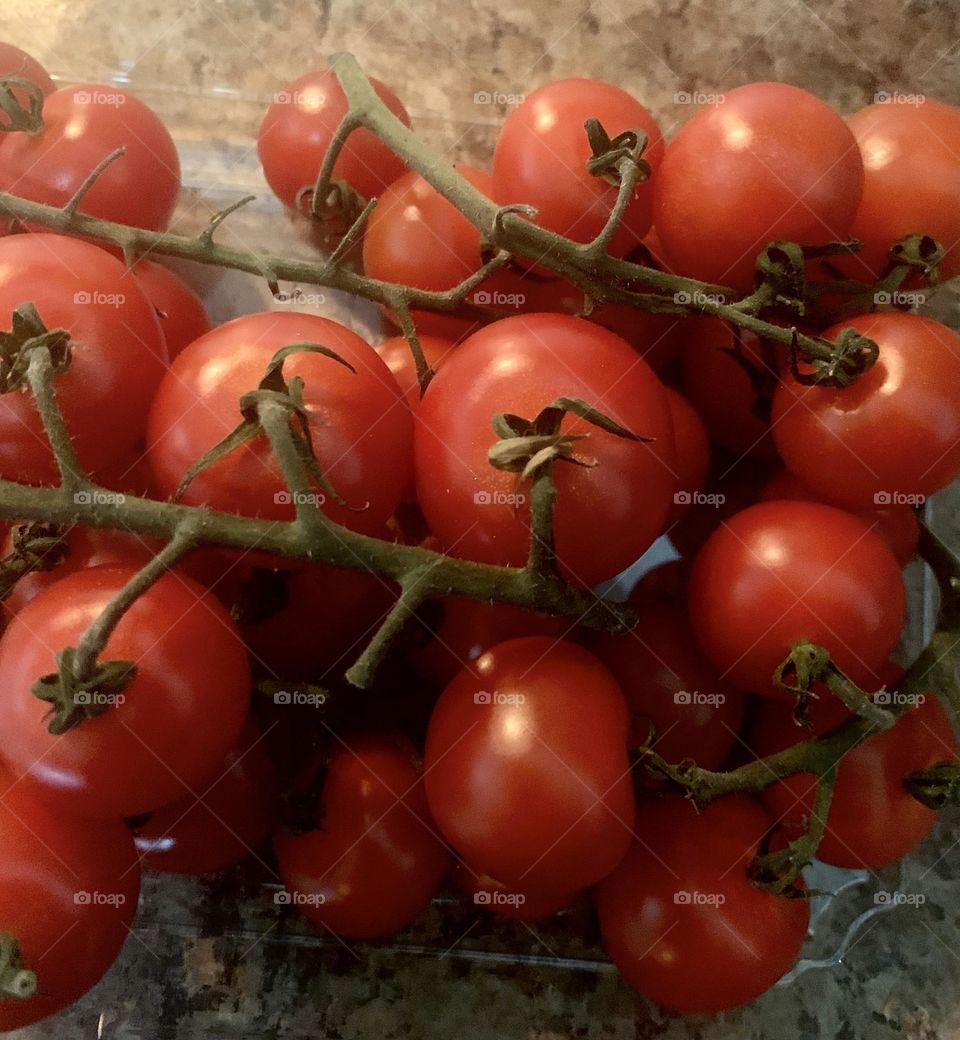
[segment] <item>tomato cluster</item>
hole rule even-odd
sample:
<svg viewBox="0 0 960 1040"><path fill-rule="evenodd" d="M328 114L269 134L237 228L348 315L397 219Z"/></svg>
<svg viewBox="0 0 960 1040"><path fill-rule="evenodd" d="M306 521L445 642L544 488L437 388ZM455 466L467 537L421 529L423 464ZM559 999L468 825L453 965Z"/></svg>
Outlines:
<svg viewBox="0 0 960 1040"><path fill-rule="evenodd" d="M589 299L538 254L482 271L488 244L472 222L366 127L351 133L329 173L362 198L380 196L365 227L361 259L366 277L429 291L448 291L479 271L474 290L453 313L412 312L431 380L423 391L406 337L386 336L376 347L339 322L295 309L242 315L213 329L198 297L168 266L141 258L131 266L93 241L13 224L0 241L0 345L8 353L60 329L70 339L68 360L54 376L57 403L81 464L121 509L128 493L281 524L310 504L344 530L483 564L524 567L539 531L530 494L546 463L554 495L550 547L558 576L582 593L614 578L668 534L681 560L649 574L631 592L632 627L609 635L560 617L454 594L417 610L373 691L350 691L342 676L399 597L396 585L364 570L284 560L257 547L194 550L131 603L108 632L93 679L77 665L85 634L159 548L129 531L19 524L6 532L4 573L17 569L0 640L0 943L39 982L32 996L0 992L0 1029L13 1029L61 1009L91 987L114 959L135 911L141 871L219 872L249 857L315 925L348 939L385 937L411 923L448 880L469 905L529 921L593 900L607 952L638 992L677 1012L714 1012L748 1002L773 985L796 960L810 917L801 881L782 897L754 882L755 857L805 831L818 778L806 772L696 808L646 765L652 755L717 770L804 739L780 670L799 643L816 643L848 678L869 693L898 685L890 661L905 623L904 567L918 551L916 506L960 475L960 337L940 324L872 300L857 314L807 316L804 330L832 341L855 333L877 344L877 361L848 385L817 381L815 366L776 338L740 330L713 314L653 313ZM506 117L488 169L455 167L474 192L583 247L603 233L621 190L596 148L632 148L642 169L607 251L705 284L704 291L750 293L756 256L773 239L813 248L857 236L862 253L833 258L845 274L872 283L894 264L888 250L907 235L930 235L943 249L942 274L960 270L952 186L960 183L960 111L931 104L934 127L906 109L873 104L848 120L799 87L749 83L693 115L668 142L642 103L614 85L584 79L542 85ZM132 94L94 83L58 89L23 52L0 46L0 73L30 79L44 96L42 128L0 138L0 191L64 206L108 152L125 149L74 202L85 215L154 230L167 228L181 187L176 149L158 118ZM906 855L930 830L936 814L908 793L904 776L955 758L953 727L931 692L844 758L819 854L827 863L873 869ZM265 115L257 141L266 181L299 220L349 108L336 74L318 69L285 86ZM9 364L0 396L0 480L52 487L60 474L23 367ZM315 484L293 492L256 409L283 402ZM820 735L843 725L849 710L817 685L808 725ZM69 700L40 696L54 675L76 681ZM375 92L398 120L410 122L394 92L375 81ZM491 464L512 434L520 466ZM829 282L832 271L808 258L808 279Z"/></svg>

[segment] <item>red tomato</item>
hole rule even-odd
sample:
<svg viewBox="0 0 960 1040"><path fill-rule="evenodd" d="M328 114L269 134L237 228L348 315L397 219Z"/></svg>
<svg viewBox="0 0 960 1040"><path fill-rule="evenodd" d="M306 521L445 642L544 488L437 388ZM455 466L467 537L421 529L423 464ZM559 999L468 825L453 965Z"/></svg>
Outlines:
<svg viewBox="0 0 960 1040"><path fill-rule="evenodd" d="M311 417L313 446L322 471L347 507L317 491L317 501L329 518L366 533L379 534L410 482L412 420L395 380L372 347L344 326L319 316L290 312L247 315L229 322L195 341L176 358L156 395L149 418L148 441L151 464L162 492L173 494L190 465L235 428L240 420L239 397L256 388L274 354L284 346L304 342L327 346L355 368L355 373L333 359L314 353L296 353L286 360L283 371L287 381L299 375L305 382L304 401ZM183 502L254 516L281 520L292 519L295 510L265 435L243 445L199 474L186 490Z"/></svg>
<svg viewBox="0 0 960 1040"><path fill-rule="evenodd" d="M402 335L385 340L376 347L377 352L383 359L394 376L411 410L415 414L419 409L421 394L414 360L409 343ZM447 358L454 345L450 340L430 335L418 335L418 339L427 364L435 373Z"/></svg>
<svg viewBox="0 0 960 1040"><path fill-rule="evenodd" d="M86 821L69 812L56 813L24 785L0 778L0 844L4 849L0 877L0 931L12 934L18 942L24 967L37 975L37 995L27 998L4 997L0 1002L0 1032L18 1030L66 1008L94 986L113 963L129 933L137 907L140 887L140 870L131 836L121 821Z"/></svg>
<svg viewBox="0 0 960 1040"><path fill-rule="evenodd" d="M364 938L388 935L413 921L432 899L449 867L449 855L430 818L420 773L409 750L388 737L370 735L351 740L335 750L327 766L317 828L299 835L279 831L274 838L278 867L288 893L278 901L296 906L309 920L343 937Z"/></svg>
<svg viewBox="0 0 960 1040"><path fill-rule="evenodd" d="M783 348L771 341L762 340L749 332L742 332L738 341L728 323L709 317L695 317L687 320L688 343L682 355L683 371L682 387L684 394L699 414L712 440L735 455L748 454L762 458L774 458L775 449L770 437L770 403L784 359Z"/></svg>
<svg viewBox="0 0 960 1040"><path fill-rule="evenodd" d="M700 108L671 140L654 183L654 223L672 267L682 274L745 291L752 288L756 255L773 239L812 245L847 239L863 189L863 168L853 135L841 117L824 101L797 87L781 83L750 83L727 92L723 104Z"/></svg>
<svg viewBox="0 0 960 1040"><path fill-rule="evenodd" d="M417 653L415 663L416 671L434 687L440 689L448 685L462 668L470 664L497 644L521 636L553 636L559 638L570 635L576 624L568 618L561 618L526 610L509 604L479 600L463 597L447 597L442 601L443 615L430 642Z"/></svg>
<svg viewBox="0 0 960 1040"><path fill-rule="evenodd" d="M376 575L318 564L293 572L277 571L272 576L279 599L276 610L254 620L241 621L240 628L256 671L274 678L318 682L325 677L343 673L355 660L396 598L395 586Z"/></svg>
<svg viewBox="0 0 960 1040"><path fill-rule="evenodd" d="M162 264L140 258L127 277L133 277L150 302L159 313L164 338L170 360L177 356L188 344L210 330L212 326L200 299L189 285L177 274Z"/></svg>
<svg viewBox="0 0 960 1040"><path fill-rule="evenodd" d="M861 520L840 510L816 502L762 502L735 515L713 534L698 555L689 584L690 616L701 644L722 675L739 687L763 694L773 693L772 675L798 641L809 641L825 647L838 667L861 684L886 660L896 643L905 617L905 594L900 567L887 546Z"/></svg>
<svg viewBox="0 0 960 1040"><path fill-rule="evenodd" d="M875 734L844 755L838 768L836 785L827 820L827 828L816 855L823 861L841 867L874 870L903 858L929 833L938 814L915 799L903 785L904 775L956 757L956 742L950 720L936 696L930 692L918 705L907 710L889 730ZM799 773L777 782L764 791L762 799L779 821L791 828L800 827L811 812L817 779L810 773ZM762 705L752 727L751 744L758 757L771 754L810 737L794 723L790 706L771 702ZM810 706L810 718L819 736L849 720L850 714L841 702L825 691ZM895 682L885 697L889 700L896 696Z"/></svg>
<svg viewBox="0 0 960 1040"><path fill-rule="evenodd" d="M43 66L29 54L12 44L0 42L0 77L16 77L27 80L39 88L44 96L53 93L56 88L49 74ZM29 98L27 92L17 87L13 92L21 106L29 107ZM9 125L9 119L0 113L0 127Z"/></svg>
<svg viewBox="0 0 960 1040"><path fill-rule="evenodd" d="M611 138L631 129L645 133L649 140L644 155L656 179L664 148L661 133L650 111L614 84L575 78L551 82L534 91L507 116L496 142L493 163L493 197L501 204L524 203L537 208L537 224L579 242L590 242L603 229L617 196L617 188L602 177L589 172L586 164L592 153L583 124L589 117L597 118ZM609 247L610 254L621 257L637 245L651 226L651 182L642 180L637 185L622 222Z"/></svg>
<svg viewBox="0 0 960 1040"><path fill-rule="evenodd" d="M162 873L205 874L223 870L252 855L272 831L277 786L273 766L261 733L253 723L248 721L235 748L228 753L212 783L202 785L194 792L184 788L179 799L159 809L135 829L135 842L142 861L149 869Z"/></svg>
<svg viewBox="0 0 960 1040"><path fill-rule="evenodd" d="M288 84L276 94L265 115L258 134L258 153L267 180L275 194L291 208L301 188L314 185L335 132L347 110L346 98L333 70L312 70ZM361 127L350 135L333 168L333 179L345 181L365 198L376 196L405 170L404 163L371 131ZM390 110L409 127L409 118L402 104L388 86L371 78L372 87Z"/></svg>
<svg viewBox="0 0 960 1040"><path fill-rule="evenodd" d="M849 387L803 386L787 374L775 395L773 407L774 438L785 465L816 492L831 502L858 510L880 505L917 504L960 475L960 336L937 322L912 314L889 312L859 316L832 327L823 335L831 340L848 327L875 341L880 349L878 361Z"/></svg>
<svg viewBox="0 0 960 1040"><path fill-rule="evenodd" d="M894 103L873 104L857 112L848 121L864 160L864 194L849 234L863 243L863 251L842 262L850 276L869 283L880 276L890 263L889 248L907 235L920 233L932 236L948 251L940 267L941 277L948 278L960 273L960 215L954 202L960 192L960 109L927 98L920 106Z"/></svg>
<svg viewBox="0 0 960 1040"><path fill-rule="evenodd" d="M512 890L545 895L567 895L593 884L613 869L628 847L633 820L634 800L627 752L628 710L616 681L597 659L578 646L548 637L528 637L499 644L460 672L438 700L428 727L424 766L428 802L440 829L456 850L476 870L490 874Z"/></svg>
<svg viewBox="0 0 960 1040"><path fill-rule="evenodd" d="M756 800L739 794L721 798L700 812L680 794L642 799L638 805L637 838L619 867L597 889L597 904L605 949L628 982L649 1000L680 1013L714 1013L748 1003L775 984L796 961L805 937L809 918L809 903L803 898L786 898L754 886L746 874L772 821Z"/></svg>
<svg viewBox="0 0 960 1040"><path fill-rule="evenodd" d="M40 592L67 574L95 566L122 564L141 567L151 559L157 549L152 542L130 532L93 528L76 525L65 532L61 559L53 569L34 569L24 574L2 604L2 609L8 620L17 613ZM6 557L14 551L14 530L7 534L0 549L0 557Z"/></svg>
<svg viewBox="0 0 960 1040"><path fill-rule="evenodd" d="M27 777L66 810L85 816L124 817L149 811L180 796L184 783L192 789L208 778L238 739L249 706L250 676L245 652L227 612L197 584L175 572L163 577L131 606L110 637L100 661L133 661L136 667L135 677L100 716L86 719L59 737L48 732L49 706L30 691L36 679L56 670L56 652L73 646L135 571L135 567L97 567L68 575L39 594L16 615L0 641L0 716L5 736L0 752L12 770Z"/></svg>
<svg viewBox="0 0 960 1040"><path fill-rule="evenodd" d="M687 511L704 489L710 461L710 450L706 429L698 413L685 397L668 386L665 390L670 410L676 455L676 489L674 493L674 504L668 522L674 522Z"/></svg>
<svg viewBox="0 0 960 1040"><path fill-rule="evenodd" d="M489 910L498 916L513 920L530 921L551 917L563 910L573 901L574 895L544 895L531 894L506 886L483 873L475 871L462 861L458 861L450 874L456 887L469 897L474 908Z"/></svg>
<svg viewBox="0 0 960 1040"><path fill-rule="evenodd" d="M912 508L904 503L859 510L854 513L887 544L900 564L904 566L916 557L920 531L918 519ZM773 474L762 488L760 494L761 500L789 500L822 501L821 497L811 490L797 477L788 470L780 469Z"/></svg>
<svg viewBox="0 0 960 1040"><path fill-rule="evenodd" d="M119 147L126 152L111 163L81 200L79 212L107 220L158 231L168 227L180 192L180 163L174 143L164 124L147 105L132 94L113 85L81 84L58 89L45 100L43 111L44 129L35 134L9 133L0 142L0 185L4 190L49 205L64 206L99 163Z"/></svg>
<svg viewBox="0 0 960 1040"><path fill-rule="evenodd" d="M124 277L124 265L103 250L87 242L46 234L14 235L0 240L0 329L11 330L14 309L32 301L47 329L64 328L72 335L71 365L54 379L59 404L82 464L95 472L116 463L117 458L132 455L144 434L148 407L166 367L166 353L158 320L145 296ZM34 484L58 483L58 473L30 393L5 393L0 400L0 474L5 479Z"/></svg>
<svg viewBox="0 0 960 1040"><path fill-rule="evenodd" d="M745 695L721 678L699 648L684 608L661 602L640 607L638 622L632 631L617 635L591 633L587 644L618 681L632 713L630 747L639 748L655 734L654 749L669 762L678 762L688 757L707 769L719 768L736 743L745 708Z"/></svg>
<svg viewBox="0 0 960 1040"><path fill-rule="evenodd" d="M575 417L564 418L562 433L590 433L575 449L578 456L597 460L597 466L583 467L560 461L554 464L557 499L555 522L557 555L563 573L589 586L611 577L636 560L663 528L674 491L674 456L669 410L662 385L644 361L621 339L583 320L562 315L540 314L515 316L492 324L460 345L429 386L417 417L415 452L418 498L429 525L447 551L482 562L520 564L526 561L530 539L528 502L515 498L530 488L517 488L517 474L492 468L487 451L496 440L491 424L495 414L507 412L531 419L561 396L581 398L635 434L653 438L652 443L638 443L600 430ZM599 525L605 537L595 537Z"/></svg>

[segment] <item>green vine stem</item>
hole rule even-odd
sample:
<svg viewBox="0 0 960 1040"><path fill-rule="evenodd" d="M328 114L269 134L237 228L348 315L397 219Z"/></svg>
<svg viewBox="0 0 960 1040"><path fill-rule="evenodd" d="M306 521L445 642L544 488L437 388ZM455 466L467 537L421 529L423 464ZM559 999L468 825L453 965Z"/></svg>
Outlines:
<svg viewBox="0 0 960 1040"><path fill-rule="evenodd" d="M33 996L37 990L37 977L34 972L27 969L23 964L19 943L11 933L0 931L0 1000L7 998L25 999Z"/></svg>

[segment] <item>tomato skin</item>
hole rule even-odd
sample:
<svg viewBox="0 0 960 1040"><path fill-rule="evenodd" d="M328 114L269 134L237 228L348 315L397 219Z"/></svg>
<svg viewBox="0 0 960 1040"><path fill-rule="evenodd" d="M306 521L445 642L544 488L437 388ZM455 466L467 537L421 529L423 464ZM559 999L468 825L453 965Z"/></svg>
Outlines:
<svg viewBox="0 0 960 1040"><path fill-rule="evenodd" d="M673 508L668 519L668 524L673 523L689 509L695 496L704 489L710 461L710 450L706 429L698 413L685 397L670 387L665 387L674 438L676 464L675 468L676 480Z"/></svg>
<svg viewBox="0 0 960 1040"><path fill-rule="evenodd" d="M527 96L523 103L511 111L500 130L494 149L492 180L494 199L501 204L524 203L537 208L537 224L579 242L591 242L604 227L617 196L617 187L587 171L586 164L591 152L583 122L597 117L611 138L627 130L641 130L649 139L643 158L652 166L654 180L663 157L663 139L654 118L646 108L619 87L599 81L572 78L546 84ZM609 246L610 255L622 256L638 244L651 225L651 181L641 181Z"/></svg>
<svg viewBox="0 0 960 1040"><path fill-rule="evenodd" d="M954 202L960 192L960 110L927 97L920 108L903 104L869 104L847 120L862 153L865 177L863 194L850 234L864 244L861 252L842 260L841 268L851 277L870 283L882 275L890 262L889 248L907 235L922 233L934 237L948 251L939 269L943 279L960 274L960 217Z"/></svg>
<svg viewBox="0 0 960 1040"><path fill-rule="evenodd" d="M531 894L513 889L480 872L475 871L464 862L458 860L451 871L451 878L455 886L471 899L473 908L482 908L506 919L526 921L532 921L551 917L568 907L576 895L547 895Z"/></svg>
<svg viewBox="0 0 960 1040"><path fill-rule="evenodd" d="M421 394L414 360L409 343L404 336L397 336L385 340L376 347L377 353L383 358L394 377L412 413L416 414L419 409ZM435 373L445 361L455 345L448 339L431 335L418 335L418 339L426 361L431 370Z"/></svg>
<svg viewBox="0 0 960 1040"><path fill-rule="evenodd" d="M888 545L901 566L905 566L916 557L920 532L919 522L912 508L908 505L893 504L855 511L856 515ZM797 477L788 470L782 468L773 473L761 490L760 495L761 500L792 500L823 501L823 499L810 489Z"/></svg>
<svg viewBox="0 0 960 1040"><path fill-rule="evenodd" d="M123 691L124 700L58 737L47 732L49 706L30 692L35 679L56 669L55 652L76 642L137 568L115 566L94 568L69 574L40 593L13 619L0 641L0 718L6 735L0 753L12 771L25 776L48 798L79 815L115 819L147 812L179 796L185 783L192 787L207 779L238 739L249 707L250 673L244 648L226 611L198 585L176 572L165 576L134 603L113 632L100 660L134 660L138 672Z"/></svg>
<svg viewBox="0 0 960 1040"><path fill-rule="evenodd" d="M715 1013L748 1003L774 985L795 962L805 938L810 908L806 899L782 897L753 886L746 873L772 820L753 798L735 793L717 800L698 813L691 802L678 794L642 799L638 805L636 839L619 867L597 887L597 906L605 949L628 982L646 998L680 1013Z"/></svg>
<svg viewBox="0 0 960 1040"><path fill-rule="evenodd" d="M24 965L37 973L38 995L26 999L0 999L0 1031L6 1032L28 1026L72 1004L99 981L114 961L128 935L137 907L140 888L140 870L131 836L121 821L87 821L68 812L58 813L37 798L27 785L5 776L0 779L3 795L0 805L0 844L4 848L0 868L0 931L13 933L19 942Z"/></svg>
<svg viewBox="0 0 960 1040"><path fill-rule="evenodd" d="M200 299L190 286L178 275L165 265L141 258L128 273L136 282L155 309L160 312L160 322L168 355L171 361L190 343L210 330L212 326Z"/></svg>
<svg viewBox="0 0 960 1040"><path fill-rule="evenodd" d="M25 573L2 603L2 612L8 621L43 590L69 573L97 566L120 564L143 566L151 559L157 549L150 541L128 532L93 528L76 525L67 531L64 538L66 552L64 558L51 570L36 570ZM14 551L13 529L6 536L0 549L0 557L5 557Z"/></svg>
<svg viewBox="0 0 960 1040"><path fill-rule="evenodd" d="M272 832L277 788L275 773L262 735L254 723L248 721L235 748L229 752L211 783L203 784L194 792L184 789L178 799L153 812L149 819L135 829L135 843L142 862L148 869L161 873L200 875L221 871L252 855Z"/></svg>
<svg viewBox="0 0 960 1040"><path fill-rule="evenodd" d="M355 373L327 356L307 353L292 354L283 364L286 380L299 376L305 380L305 404L311 415L313 447L325 476L348 506L326 498L321 507L328 517L355 530L377 535L391 516L411 478L412 419L388 367L365 341L335 321L308 314L271 312L244 316L222 325L188 346L175 360L154 398L148 425L148 448L157 483L166 496L173 494L190 465L237 426L240 420L239 397L257 387L273 355L284 346L304 342L326 345L357 369ZM294 509L265 435L243 445L199 474L186 490L182 501L251 516L280 520L293 519Z"/></svg>
<svg viewBox="0 0 960 1040"><path fill-rule="evenodd" d="M586 644L618 681L631 711L630 747L636 749L650 739L651 725L656 735L653 748L670 763L690 758L706 769L719 768L734 746L744 714L747 697L721 678L700 649L684 608L661 602L639 607L637 624L631 631L616 635L591 632Z"/></svg>
<svg viewBox="0 0 960 1040"><path fill-rule="evenodd" d="M756 255L772 240L786 240L808 245L847 239L863 189L863 166L850 128L829 105L808 92L786 83L751 83L726 92L723 104L700 108L671 139L658 174L654 178L654 223L670 264L681 274L748 292L752 288Z"/></svg>
<svg viewBox="0 0 960 1040"><path fill-rule="evenodd" d="M711 536L697 556L689 584L690 618L702 646L722 675L738 687L762 694L776 693L771 678L797 641L809 641L826 647L838 667L859 683L866 683L894 648L905 618L905 593L900 567L886 544L859 519L839 509L817 503L776 501L757 504L735 515Z"/></svg>
<svg viewBox="0 0 960 1040"><path fill-rule="evenodd" d="M351 739L333 753L327 767L317 829L299 835L277 831L274 842L280 874L294 904L314 923L346 938L369 938L388 935L410 923L428 904L449 868L450 857L431 820L420 773L409 749L389 736L368 735Z"/></svg>
<svg viewBox="0 0 960 1040"><path fill-rule="evenodd" d="M500 643L461 671L440 697L429 723L424 762L427 798L436 823L457 852L476 870L488 874L512 889L542 895L565 895L595 883L617 865L629 843L635 805L627 755L628 711L615 679L594 656L578 646L549 637L527 637Z"/></svg>
<svg viewBox="0 0 960 1040"><path fill-rule="evenodd" d="M289 207L294 207L297 194L302 187L314 185L335 132L347 110L347 101L335 73L330 68L310 71L286 85L277 95L265 114L258 133L258 153L267 180L275 194ZM365 198L376 196L405 170L403 162L367 128L359 128L350 135L333 167L333 179L345 181ZM379 97L404 124L410 125L409 117L400 101L388 86L371 77L371 84Z"/></svg>
<svg viewBox="0 0 960 1040"><path fill-rule="evenodd" d="M674 491L672 427L662 383L624 341L584 320L557 314L519 315L493 323L460 345L429 386L418 413L415 437L415 464L419 502L429 525L447 551L482 562L519 565L526 561L529 543L529 504L525 500L516 511L517 475L492 468L487 452L496 439L491 423L497 413L508 412L531 419L560 396L580 397L636 434L653 438L652 443L638 443L600 430L574 417L565 417L562 432L589 432L580 454L598 460L594 468L559 461L553 466L558 498L554 517L557 553L562 573L588 586L611 577L634 561L663 529ZM598 523L603 527L604 539L594 537Z"/></svg>
<svg viewBox="0 0 960 1040"><path fill-rule="evenodd" d="M166 366L166 351L157 319L144 295L125 280L123 263L90 243L48 234L12 235L0 240L0 328L10 330L14 310L27 301L33 302L48 329L65 328L71 335L73 344L69 368L53 378L58 400L81 463L96 472L115 463L118 456L132 454L144 434L146 413ZM31 394L24 392L0 396L0 474L4 479L33 484L55 484L60 478Z"/></svg>
<svg viewBox="0 0 960 1040"><path fill-rule="evenodd" d="M774 439L785 465L813 490L833 503L857 510L895 503L921 502L960 475L960 336L939 323L914 314L889 312L858 316L828 329L823 336L833 340L844 328L851 328L878 343L879 360L849 387L802 386L788 374L773 398Z"/></svg>
<svg viewBox="0 0 960 1040"><path fill-rule="evenodd" d="M169 226L181 187L179 158L173 140L161 120L143 101L116 86L86 83L62 88L46 98L43 109L44 128L36 134L7 133L0 144L0 184L4 190L49 205L64 206L98 164L115 149L123 148L126 152L110 164L84 196L78 208L80 212L106 220L159 231Z"/></svg>
<svg viewBox="0 0 960 1040"><path fill-rule="evenodd" d="M928 835L938 814L915 799L903 785L904 775L956 757L956 741L949 718L937 697L929 692L920 704L905 711L890 729L870 737L841 758L824 836L816 854L821 861L840 867L876 870L905 857ZM791 830L801 826L812 809L817 779L810 773L800 773L777 782L763 791L762 800L776 818ZM751 731L751 746L758 756L766 756L811 736L794 723L790 706L769 702L760 706ZM825 691L810 704L809 716L818 736L848 721L850 714L841 702Z"/></svg>

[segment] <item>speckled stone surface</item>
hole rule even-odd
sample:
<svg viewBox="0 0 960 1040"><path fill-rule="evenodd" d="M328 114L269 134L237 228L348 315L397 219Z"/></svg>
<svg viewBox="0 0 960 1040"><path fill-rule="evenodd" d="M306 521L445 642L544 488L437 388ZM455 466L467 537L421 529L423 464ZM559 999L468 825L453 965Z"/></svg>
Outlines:
<svg viewBox="0 0 960 1040"><path fill-rule="evenodd" d="M242 191L263 189L252 142L265 104L280 85L336 50L347 49L403 96L421 134L451 158L483 160L497 127L514 99L551 77L589 74L619 82L646 101L669 132L693 110L682 95L720 91L756 78L785 80L808 88L850 111L882 92L919 92L960 103L960 7L936 2L759 0L752 4L699 0L497 3L492 0L314 0L3 0L0 35L28 49L64 80L127 81L169 122L180 147L188 186L178 220L189 228ZM386 1040L464 1037L473 1040L663 1039L668 1040L772 1040L834 1037L843 1040L933 1040L960 1037L960 919L955 881L960 823L947 818L897 881L871 878L828 908L805 955L813 960L835 950L856 914L871 907L876 886L923 894L926 902L876 915L855 932L840 964L810 969L741 1011L714 1018L671 1018L635 996L603 961L580 911L544 926L503 928L440 901L395 950L325 942L294 919L276 914L268 877L146 883L137 929L110 975L70 1014L17 1036L63 1040L176 1040L275 1037L291 1040ZM306 249L278 207L265 201L232 224L234 238L262 248ZM217 319L262 305L264 290L251 279L194 272ZM940 530L960 546L955 495L933 504ZM957 298L949 293L936 302L943 316L957 324ZM344 302L331 296L320 308L343 317ZM366 328L374 315L351 312L349 319Z"/></svg>

